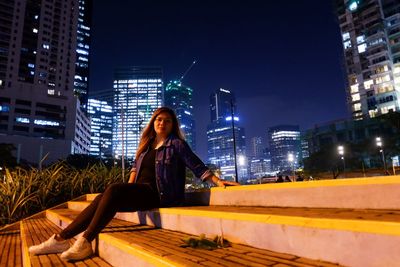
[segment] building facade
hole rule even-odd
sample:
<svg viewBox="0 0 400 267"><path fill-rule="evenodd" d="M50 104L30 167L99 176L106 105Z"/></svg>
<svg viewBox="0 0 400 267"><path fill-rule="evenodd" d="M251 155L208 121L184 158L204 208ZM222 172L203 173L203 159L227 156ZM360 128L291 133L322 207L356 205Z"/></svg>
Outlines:
<svg viewBox="0 0 400 267"><path fill-rule="evenodd" d="M75 138L79 131L76 127L81 116L77 111L78 100L74 95L74 85L79 9L78 1L70 0L56 0L51 2L42 0L18 1L0 1L0 9L2 13L0 17L0 33L2 37L0 41L0 143L12 143L17 149L17 160L24 159L32 163L37 163L41 161L44 155L47 155L46 162L51 162L60 158L64 158L74 150Z"/></svg>
<svg viewBox="0 0 400 267"><path fill-rule="evenodd" d="M163 105L163 73L161 67L128 67L124 68L119 68L115 70L114 75L113 89L114 93L113 116L113 153L116 158L121 158L122 154L129 159L133 159L139 144L141 132L148 123L155 109Z"/></svg>
<svg viewBox="0 0 400 267"><path fill-rule="evenodd" d="M74 92L78 96L82 107L86 110L87 106L89 89L89 62L91 38L92 10L92 0L78 0L79 10L78 14L77 35L76 60L75 65L74 88Z"/></svg>
<svg viewBox="0 0 400 267"><path fill-rule="evenodd" d="M96 99L89 98L88 101L87 112L90 117L91 125L90 152L89 154L103 159L108 158L112 158L113 154L112 145L112 128L113 114L112 105L111 105L105 101Z"/></svg>
<svg viewBox="0 0 400 267"><path fill-rule="evenodd" d="M347 92L348 106L354 119L370 118L393 111L400 111L400 2L397 0L336 0L336 10L341 31L346 71L347 73Z"/></svg>
<svg viewBox="0 0 400 267"><path fill-rule="evenodd" d="M381 138L383 144L382 148L388 152L388 156L392 157L392 160L399 157L397 150L399 130L394 127L390 120L385 119L385 115L380 117L361 120L339 120L322 124L316 125L302 134L302 141L308 149L307 154L310 155L325 149L330 148L336 153L337 146L345 146L345 156L347 159L350 155L363 161L365 167L378 167L382 164L379 152L380 148L376 145L376 137ZM350 146L355 146L353 152ZM388 163L391 161L387 158Z"/></svg>
<svg viewBox="0 0 400 267"><path fill-rule="evenodd" d="M281 125L277 126L268 128L268 136L269 148L271 159L271 166L273 171L285 171L292 170L298 167L301 159L300 131L299 126L295 125Z"/></svg>
<svg viewBox="0 0 400 267"><path fill-rule="evenodd" d="M230 121L224 121L220 120L220 121L209 124L207 130L208 158L208 162L217 166L221 172L222 179L231 180L235 180L235 159L233 137L232 125ZM247 178L247 166L245 136L245 129L236 125L234 130L236 146L236 157L238 172L238 180L242 180ZM236 116L236 124L239 120Z"/></svg>
<svg viewBox="0 0 400 267"><path fill-rule="evenodd" d="M228 180L235 180L236 173L235 166L234 139L235 136L236 152L236 161L238 176L238 181L247 179L248 172L247 167L246 147L245 138L245 129L239 125L239 117L235 113L232 119L232 109L236 112L236 103L234 95L228 90L220 88L210 96L210 106L211 122L207 128L208 162L217 166L220 170L222 178Z"/></svg>
<svg viewBox="0 0 400 267"><path fill-rule="evenodd" d="M165 99L165 105L169 107L174 110L177 116L180 123L181 130L184 132L186 141L195 152L196 145L195 134L195 123L193 109L193 91L191 88L184 85L178 80L174 80L176 81L171 81L167 84L164 97Z"/></svg>

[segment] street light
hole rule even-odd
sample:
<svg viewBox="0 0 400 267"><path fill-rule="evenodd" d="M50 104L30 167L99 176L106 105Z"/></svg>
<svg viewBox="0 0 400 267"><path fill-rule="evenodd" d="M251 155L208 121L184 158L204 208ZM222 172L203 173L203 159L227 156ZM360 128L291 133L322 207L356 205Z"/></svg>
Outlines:
<svg viewBox="0 0 400 267"><path fill-rule="evenodd" d="M288 161L289 161L291 166L293 170L293 181L295 181L295 176L294 171L295 173L294 166L294 155L291 153L289 153L288 156Z"/></svg>
<svg viewBox="0 0 400 267"><path fill-rule="evenodd" d="M343 162L343 177L345 177L345 165L344 150L344 146L341 145L337 147L338 153L341 157L341 159Z"/></svg>
<svg viewBox="0 0 400 267"><path fill-rule="evenodd" d="M384 152L383 147L383 142L381 138L382 137L376 137L376 144L379 148L379 152L380 152L382 156L383 166L385 174L386 174L386 164Z"/></svg>

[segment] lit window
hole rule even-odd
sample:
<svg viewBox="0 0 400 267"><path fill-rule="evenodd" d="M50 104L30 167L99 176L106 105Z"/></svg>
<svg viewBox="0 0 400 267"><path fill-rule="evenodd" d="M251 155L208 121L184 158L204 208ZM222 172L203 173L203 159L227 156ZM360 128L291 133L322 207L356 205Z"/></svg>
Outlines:
<svg viewBox="0 0 400 267"><path fill-rule="evenodd" d="M381 113L384 114L389 113L391 111L395 111L395 106L393 105L385 107L383 107L381 109Z"/></svg>
<svg viewBox="0 0 400 267"><path fill-rule="evenodd" d="M366 89L370 89L371 85L373 85L373 80L371 79L372 80L368 80L364 82L364 88Z"/></svg>
<svg viewBox="0 0 400 267"><path fill-rule="evenodd" d="M359 83L355 84L350 87L351 89L351 93L355 93L359 92L359 84L357 84Z"/></svg>
<svg viewBox="0 0 400 267"><path fill-rule="evenodd" d="M28 63L28 67L30 68L34 68L36 66L34 64L30 63Z"/></svg>
<svg viewBox="0 0 400 267"><path fill-rule="evenodd" d="M55 90L53 89L48 89L48 93L47 91L48 95L54 95L55 94Z"/></svg>
<svg viewBox="0 0 400 267"><path fill-rule="evenodd" d="M357 94L351 95L352 99L352 102L359 101L360 99L360 95L358 92Z"/></svg>
<svg viewBox="0 0 400 267"><path fill-rule="evenodd" d="M344 43L344 49L352 48L351 47L351 41L350 40L345 42Z"/></svg>
<svg viewBox="0 0 400 267"><path fill-rule="evenodd" d="M34 28L33 27L33 32L36 33L38 33L38 29Z"/></svg>
<svg viewBox="0 0 400 267"><path fill-rule="evenodd" d="M355 0L351 1L348 5L349 10L353 12L357 10L359 2L359 0Z"/></svg>
<svg viewBox="0 0 400 267"><path fill-rule="evenodd" d="M361 53L365 52L367 47L367 46L365 43L358 46L358 52Z"/></svg>
<svg viewBox="0 0 400 267"><path fill-rule="evenodd" d="M400 73L400 66L396 66L394 69L393 73L394 73L397 74L395 73Z"/></svg>
<svg viewBox="0 0 400 267"><path fill-rule="evenodd" d="M59 123L54 121L43 120L35 119L34 122L34 124L39 125L54 126L59 126Z"/></svg>
<svg viewBox="0 0 400 267"><path fill-rule="evenodd" d="M9 112L9 106L1 106L0 104L0 112Z"/></svg>
<svg viewBox="0 0 400 267"><path fill-rule="evenodd" d="M50 48L49 44L43 44L42 46L43 48L49 50L47 49L51 49Z"/></svg>
<svg viewBox="0 0 400 267"><path fill-rule="evenodd" d="M30 120L27 118L20 117L16 117L16 122L25 123L30 123Z"/></svg>
<svg viewBox="0 0 400 267"><path fill-rule="evenodd" d="M349 39L350 39L350 35L349 32L345 32L347 33L342 34L342 38L344 42L345 41Z"/></svg>
<svg viewBox="0 0 400 267"><path fill-rule="evenodd" d="M369 116L372 118L376 117L377 110L369 110Z"/></svg>
<svg viewBox="0 0 400 267"><path fill-rule="evenodd" d="M353 111L360 111L361 109L361 104L359 103L357 103L353 105Z"/></svg>
<svg viewBox="0 0 400 267"><path fill-rule="evenodd" d="M361 36L357 36L356 40L357 42L357 44L361 44L361 43L365 42L365 36L363 35Z"/></svg>

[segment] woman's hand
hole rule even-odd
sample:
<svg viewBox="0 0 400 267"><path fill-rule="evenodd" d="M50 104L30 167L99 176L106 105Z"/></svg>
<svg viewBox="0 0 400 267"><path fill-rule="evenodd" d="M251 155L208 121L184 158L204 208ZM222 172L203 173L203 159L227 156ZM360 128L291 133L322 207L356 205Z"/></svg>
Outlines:
<svg viewBox="0 0 400 267"><path fill-rule="evenodd" d="M231 181L227 181L219 179L217 176L213 175L208 179L212 182L219 187L234 186L240 185L241 184Z"/></svg>
<svg viewBox="0 0 400 267"><path fill-rule="evenodd" d="M240 184L236 182L230 181L221 180L219 179L215 184L219 187L234 186L240 185Z"/></svg>

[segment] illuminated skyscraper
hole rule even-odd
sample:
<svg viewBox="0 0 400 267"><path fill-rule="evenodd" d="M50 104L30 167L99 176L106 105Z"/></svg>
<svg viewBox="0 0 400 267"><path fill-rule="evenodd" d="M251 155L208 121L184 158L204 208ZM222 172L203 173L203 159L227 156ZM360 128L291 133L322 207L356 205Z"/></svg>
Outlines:
<svg viewBox="0 0 400 267"><path fill-rule="evenodd" d="M193 150L195 150L195 124L193 112L193 103L192 99L193 95L193 90L190 88L184 85L179 81L172 81L167 84L165 92L165 105L173 109L175 112L179 120L181 129L184 132L186 140Z"/></svg>
<svg viewBox="0 0 400 267"><path fill-rule="evenodd" d="M354 119L361 119L364 117L373 117L393 111L400 111L400 39L399 35L400 29L400 1L396 0L336 0L336 10L340 25L347 76L347 96L349 108Z"/></svg>
<svg viewBox="0 0 400 267"><path fill-rule="evenodd" d="M231 102L232 102L234 113L236 113L236 102L234 94L231 91L221 88L217 90L216 91L216 92L210 95L210 108L211 122L214 122L221 119L224 120L226 117L231 116Z"/></svg>
<svg viewBox="0 0 400 267"><path fill-rule="evenodd" d="M122 149L126 158L133 159L139 144L141 131L148 123L154 110L163 105L163 92L162 69L159 67L127 67L121 68L115 70L113 88L114 88L113 143L113 151L115 157L122 157Z"/></svg>
<svg viewBox="0 0 400 267"><path fill-rule="evenodd" d="M28 1L0 1L1 14L0 19L0 127L1 143L13 143L17 149L16 155L32 163L39 163L46 154L46 161L50 162L65 157L71 153L87 153L89 149L88 143L86 139L88 130L88 121L84 114L79 109L79 103L74 94L74 84L77 40L79 9L78 0L56 0L52 1L38 0Z"/></svg>
<svg viewBox="0 0 400 267"><path fill-rule="evenodd" d="M221 88L210 96L210 100L211 122L208 126L207 131L208 155L208 162L213 164L220 168L223 179L234 180L235 172L235 162L234 145L232 125L231 106L231 102L233 105L233 109L236 110L234 95L230 91ZM236 155L238 171L238 179L239 181L247 178L247 167L245 137L245 132L244 128L239 126L239 117L234 113L234 122L235 126L234 130L236 146Z"/></svg>
<svg viewBox="0 0 400 267"><path fill-rule="evenodd" d="M89 81L89 60L90 50L91 36L92 4L92 0L79 0L78 24L77 25L77 37L76 60L75 66L74 87L74 91L79 97L82 107L86 109L88 99Z"/></svg>
<svg viewBox="0 0 400 267"><path fill-rule="evenodd" d="M298 167L299 162L301 158L301 152L300 133L299 126L289 125L278 125L280 126L270 127L268 131L269 148L271 157L271 163L273 171L282 171L291 170L295 167Z"/></svg>
<svg viewBox="0 0 400 267"><path fill-rule="evenodd" d="M101 158L110 158L113 156L112 149L112 122L113 118L112 105L106 102L99 99L95 99L89 98L88 103L87 112L90 117L91 125L90 151L90 155L97 156Z"/></svg>

